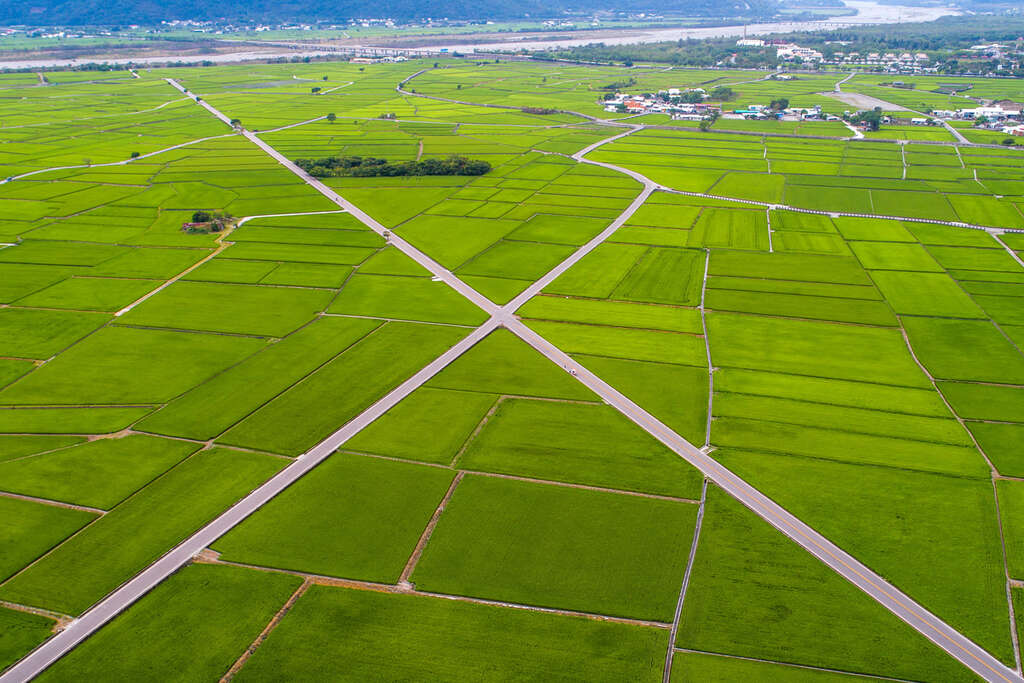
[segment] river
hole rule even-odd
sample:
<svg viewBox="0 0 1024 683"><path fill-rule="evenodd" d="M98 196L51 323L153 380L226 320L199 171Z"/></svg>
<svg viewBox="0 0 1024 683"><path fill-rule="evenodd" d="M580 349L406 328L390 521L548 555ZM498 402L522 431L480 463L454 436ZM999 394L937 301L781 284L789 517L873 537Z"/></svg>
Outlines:
<svg viewBox="0 0 1024 683"><path fill-rule="evenodd" d="M464 52L526 49L539 50L577 46L599 42L608 45L618 45L707 38L751 36L814 30L852 24L887 24L907 22L928 22L943 16L960 14L955 8L939 7L917 7L881 4L867 0L844 0L845 6L858 10L857 15L812 21L792 22L777 22L743 25L698 28L626 29L605 32L595 31L582 38L556 39L549 38L517 40L480 44L437 43L423 48L428 49L447 48L452 51Z"/></svg>
<svg viewBox="0 0 1024 683"><path fill-rule="evenodd" d="M958 14L957 9L942 7L916 7L880 4L869 0L844 0L846 5L859 11L856 15L814 21L769 23L699 28L627 29L588 32L584 38L530 38L489 43L463 44L456 42L444 42L441 36L436 43L403 52L435 52L446 47L450 51L465 52L526 49L535 50L569 47L597 42L612 45L673 41L681 39L763 35L774 33L814 30L852 24L883 24L931 21L943 16ZM93 62L121 65L130 64L139 65L168 63L180 59L172 55L126 58L97 56L82 56L76 60L55 58L0 60L0 69L41 69L72 66ZM300 45L294 49L255 51L251 49L227 53L180 57L181 61L190 62L233 63L264 59L323 56L331 53L320 46L316 50L311 44L307 50ZM355 46L346 46L347 51Z"/></svg>

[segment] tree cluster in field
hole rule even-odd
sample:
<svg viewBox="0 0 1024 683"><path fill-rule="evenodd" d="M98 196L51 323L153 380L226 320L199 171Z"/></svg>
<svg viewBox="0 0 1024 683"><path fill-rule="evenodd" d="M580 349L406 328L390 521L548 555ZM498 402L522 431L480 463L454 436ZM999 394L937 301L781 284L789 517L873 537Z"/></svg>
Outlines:
<svg viewBox="0 0 1024 683"><path fill-rule="evenodd" d="M182 228L184 232L193 233L219 233L229 226L233 220L233 216L229 213L222 211L214 211L198 210L193 213L191 222L184 224Z"/></svg>
<svg viewBox="0 0 1024 683"><path fill-rule="evenodd" d="M868 130L873 131L879 130L882 116L882 111L880 107L876 107L873 109L852 114L846 119L850 122L856 124L862 124L866 126Z"/></svg>
<svg viewBox="0 0 1024 683"><path fill-rule="evenodd" d="M541 115L549 115L558 113L557 109L550 108L532 107L523 107L521 111L528 114Z"/></svg>
<svg viewBox="0 0 1024 683"><path fill-rule="evenodd" d="M627 89L631 86L636 85L637 81L633 76L628 79L620 80L601 86L601 89L613 92Z"/></svg>
<svg viewBox="0 0 1024 683"><path fill-rule="evenodd" d="M727 86L717 86L708 93L711 99L717 101L730 101L736 98L737 95L733 89Z"/></svg>
<svg viewBox="0 0 1024 683"><path fill-rule="evenodd" d="M317 159L299 159L294 163L314 177L365 177L388 176L441 176L448 175L471 176L483 175L491 169L491 164L486 161L469 159L463 156L453 155L445 159L428 159L416 161L390 162L383 158L353 156L329 157Z"/></svg>
<svg viewBox="0 0 1024 683"><path fill-rule="evenodd" d="M714 124L720 116L720 111L714 110L705 119L701 120L698 126L700 131L707 132Z"/></svg>
<svg viewBox="0 0 1024 683"><path fill-rule="evenodd" d="M690 103L688 104L702 103L705 99L702 93L696 91L682 92L679 96L674 96L669 98L671 102L676 103Z"/></svg>

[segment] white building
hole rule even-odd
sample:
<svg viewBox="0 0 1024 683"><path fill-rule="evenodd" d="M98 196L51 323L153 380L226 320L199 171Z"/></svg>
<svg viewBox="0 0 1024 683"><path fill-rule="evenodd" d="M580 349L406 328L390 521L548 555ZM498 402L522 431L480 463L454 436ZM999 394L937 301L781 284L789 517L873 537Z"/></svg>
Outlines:
<svg viewBox="0 0 1024 683"><path fill-rule="evenodd" d="M972 109L961 109L957 111L958 117L965 120L975 120L983 117L992 120L1001 120L1007 118L1007 112L1001 107L979 107Z"/></svg>
<svg viewBox="0 0 1024 683"><path fill-rule="evenodd" d="M777 59L787 61L799 59L806 61L822 61L823 55L818 51L793 44L785 44L777 47L776 52Z"/></svg>

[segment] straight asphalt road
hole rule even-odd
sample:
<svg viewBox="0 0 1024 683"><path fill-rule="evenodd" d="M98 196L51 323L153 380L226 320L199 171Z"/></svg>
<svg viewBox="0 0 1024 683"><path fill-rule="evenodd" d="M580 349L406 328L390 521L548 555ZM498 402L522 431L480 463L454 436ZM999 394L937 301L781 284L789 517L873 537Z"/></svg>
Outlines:
<svg viewBox="0 0 1024 683"><path fill-rule="evenodd" d="M334 452L342 444L391 408L499 326L504 326L549 359L563 367L607 402L702 472L705 476L820 560L987 681L1024 682L1023 678L834 544L704 453L517 319L511 304L501 309L414 247L394 236L390 239L393 244L490 314L489 320L365 411L295 461L255 491L101 601L63 631L51 638L0 677L0 683L30 680L149 591L208 546ZM329 188L309 176L252 133L244 135L309 184L382 235L386 229ZM625 172L644 183L644 199L658 185L638 174L606 164L599 164ZM635 201L615 222L621 225L640 204ZM567 268L557 267L541 279L548 283ZM229 125L231 120L203 101L202 105ZM580 251L597 246L588 242ZM168 78L168 82L183 91L182 87ZM580 157L599 143L579 153ZM601 234L614 232L611 226Z"/></svg>

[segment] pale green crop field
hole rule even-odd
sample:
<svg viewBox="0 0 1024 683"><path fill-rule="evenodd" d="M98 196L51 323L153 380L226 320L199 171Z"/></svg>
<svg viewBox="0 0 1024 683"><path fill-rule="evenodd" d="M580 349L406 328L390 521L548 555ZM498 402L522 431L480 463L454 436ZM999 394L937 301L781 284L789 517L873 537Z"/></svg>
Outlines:
<svg viewBox="0 0 1024 683"><path fill-rule="evenodd" d="M759 72L637 69L529 62L447 61L388 64L256 64L138 71L139 78L0 79L0 214L0 541L0 667L10 666L167 552L402 385L410 391L323 461L48 670L43 679L135 678L277 680L783 680L971 680L969 670L729 497L668 447L510 329L495 329L428 377L420 371L484 325L491 314L435 275L442 270L521 322L673 431L766 494L1011 668L1016 665L1010 598L1024 577L1024 265L1024 177L1018 150L958 143L936 128L912 136L896 125L870 140L850 140L842 125L720 121L707 133L652 118L616 121L598 103L608 87L632 78L629 90L730 85L743 103L779 97L836 111L830 75L766 81ZM333 177L323 183L361 211L348 211L194 100L197 96L289 159L363 155L401 162L459 155L491 164L485 175ZM858 75L848 89L908 107L940 104L926 79L904 90ZM196 210L227 212L234 220L219 234L182 231ZM430 258L433 273L403 251L405 244Z"/></svg>

